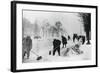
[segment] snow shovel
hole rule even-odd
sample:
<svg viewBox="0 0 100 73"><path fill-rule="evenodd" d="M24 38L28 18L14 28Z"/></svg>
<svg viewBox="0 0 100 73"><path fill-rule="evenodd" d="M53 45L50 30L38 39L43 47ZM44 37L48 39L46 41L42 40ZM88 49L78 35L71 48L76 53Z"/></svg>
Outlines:
<svg viewBox="0 0 100 73"><path fill-rule="evenodd" d="M40 56L33 51L30 52L34 53L37 57L36 61L37 60L41 60L42 58L42 56Z"/></svg>

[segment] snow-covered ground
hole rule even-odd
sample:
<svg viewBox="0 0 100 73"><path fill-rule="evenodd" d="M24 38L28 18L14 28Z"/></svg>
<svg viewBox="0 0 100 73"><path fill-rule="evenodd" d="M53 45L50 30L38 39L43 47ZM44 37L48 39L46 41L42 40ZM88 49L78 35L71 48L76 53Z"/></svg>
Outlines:
<svg viewBox="0 0 100 73"><path fill-rule="evenodd" d="M66 48L61 48L61 56L59 56L57 52L56 52L55 56L51 55L49 55L49 51L53 49L53 44L52 46L53 39L51 38L47 39L43 38L45 39L37 39L39 40L35 39L32 39L33 43L32 49L31 50L29 59L25 58L24 61L24 63L30 63L34 62L32 63L37 62L46 62L61 61L68 61L83 60L90 60L91 58L91 45L86 45L86 42L83 46L82 44L79 49L84 52L82 54L78 54L78 55L72 50L69 51L67 55L64 55L64 54L68 47L70 47L74 45L75 43L72 42L72 40L68 41L67 47ZM38 56L37 56L32 52L34 52L40 56L42 56L42 59L38 60L36 60ZM60 46L62 47L62 45Z"/></svg>

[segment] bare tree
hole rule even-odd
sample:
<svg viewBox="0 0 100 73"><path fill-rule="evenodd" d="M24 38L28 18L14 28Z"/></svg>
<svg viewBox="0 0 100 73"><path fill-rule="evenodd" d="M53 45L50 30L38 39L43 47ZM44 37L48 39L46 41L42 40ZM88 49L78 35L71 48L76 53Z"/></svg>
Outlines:
<svg viewBox="0 0 100 73"><path fill-rule="evenodd" d="M86 33L87 40L87 44L90 44L90 38L91 26L91 14L89 13L79 13L80 18L81 17L83 25L84 25L84 30Z"/></svg>
<svg viewBox="0 0 100 73"><path fill-rule="evenodd" d="M33 26L28 19L24 18L23 17L22 24L22 33L23 37L25 35L31 35L33 33L31 33L33 30Z"/></svg>
<svg viewBox="0 0 100 73"><path fill-rule="evenodd" d="M37 19L34 24L34 36L37 37L39 36L40 32L39 26L37 22Z"/></svg>

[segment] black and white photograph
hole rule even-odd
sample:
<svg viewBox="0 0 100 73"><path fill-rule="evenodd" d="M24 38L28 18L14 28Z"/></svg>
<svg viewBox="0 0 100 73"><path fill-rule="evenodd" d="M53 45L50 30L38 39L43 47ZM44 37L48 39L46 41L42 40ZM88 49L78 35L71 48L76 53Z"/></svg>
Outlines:
<svg viewBox="0 0 100 73"><path fill-rule="evenodd" d="M22 25L22 60L23 58L22 62L25 63L43 62L48 62L57 61L55 62L64 61L68 62L66 61L86 60L90 60L91 58L91 13L87 13L71 12L64 12L46 11L41 11L27 10L23 10Z"/></svg>
<svg viewBox="0 0 100 73"><path fill-rule="evenodd" d="M46 70L61 69L78 68L93 67L97 67L97 6L80 5L64 4L51 3L31 2L25 2L15 1L13 2L12 3L12 42L11 57L12 55L11 62L11 67L13 72L20 71L31 71Z"/></svg>

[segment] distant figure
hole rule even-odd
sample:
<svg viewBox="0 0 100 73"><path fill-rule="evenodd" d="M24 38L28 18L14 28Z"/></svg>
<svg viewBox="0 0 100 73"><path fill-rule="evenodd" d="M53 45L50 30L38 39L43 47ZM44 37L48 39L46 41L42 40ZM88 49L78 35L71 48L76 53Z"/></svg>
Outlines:
<svg viewBox="0 0 100 73"><path fill-rule="evenodd" d="M74 43L76 38L78 41L78 35L77 34L73 34L73 41Z"/></svg>
<svg viewBox="0 0 100 73"><path fill-rule="evenodd" d="M23 38L22 43L22 58L24 59L25 54L27 54L27 58L29 58L30 54L30 50L32 49L32 40L30 36L25 37L27 38Z"/></svg>
<svg viewBox="0 0 100 73"><path fill-rule="evenodd" d="M71 39L69 35L68 36L68 40L70 40Z"/></svg>
<svg viewBox="0 0 100 73"><path fill-rule="evenodd" d="M82 39L81 40L82 44L86 43L85 42L85 36L81 35L78 37L78 40Z"/></svg>
<svg viewBox="0 0 100 73"><path fill-rule="evenodd" d="M56 51L57 51L59 56L60 56L60 49L61 41L57 39L54 39L53 42L53 54L54 56Z"/></svg>
<svg viewBox="0 0 100 73"><path fill-rule="evenodd" d="M63 47L62 47L63 49L65 45L66 48L67 41L66 37L62 36L62 41Z"/></svg>

